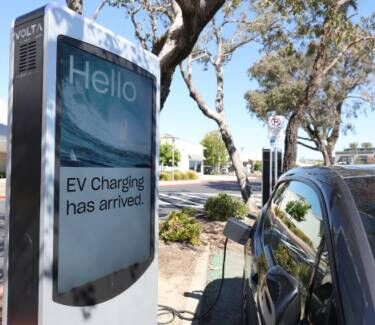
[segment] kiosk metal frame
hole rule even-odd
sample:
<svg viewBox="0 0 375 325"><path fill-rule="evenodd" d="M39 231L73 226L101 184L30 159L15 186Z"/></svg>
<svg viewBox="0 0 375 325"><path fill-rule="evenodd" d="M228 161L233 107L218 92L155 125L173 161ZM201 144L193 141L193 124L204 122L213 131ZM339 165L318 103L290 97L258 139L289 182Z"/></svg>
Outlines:
<svg viewBox="0 0 375 325"><path fill-rule="evenodd" d="M7 186L6 221L9 226L5 244L6 262L3 324L16 325L83 324L95 325L110 324L156 324L157 304L157 251L158 207L157 203L159 135L158 125L160 72L158 58L90 20L83 17L66 8L56 5L48 5L16 19L12 31L10 74L8 123L9 127L7 172L8 178ZM58 206L58 172L59 162L58 149L59 137L58 58L58 45L63 41L94 54L106 60L134 70L153 80L152 143L152 162L150 204L150 255L146 260L102 278L88 286L83 286L65 295L58 294L56 287L57 270L56 247L59 230L56 226L56 210ZM96 294L90 296L93 289Z"/></svg>

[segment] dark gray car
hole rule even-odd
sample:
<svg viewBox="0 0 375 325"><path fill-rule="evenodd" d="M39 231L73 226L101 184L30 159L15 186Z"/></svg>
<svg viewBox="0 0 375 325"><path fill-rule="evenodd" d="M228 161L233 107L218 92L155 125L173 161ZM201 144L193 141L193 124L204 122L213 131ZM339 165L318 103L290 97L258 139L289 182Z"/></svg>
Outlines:
<svg viewBox="0 0 375 325"><path fill-rule="evenodd" d="M261 211L260 217L253 228L251 238L246 245L247 258L246 265L246 284L244 292L245 320L246 324L254 324L254 303L258 316L255 320L267 325L280 324L290 325L297 324L375 324L375 167L351 167L300 168L289 171L280 179L271 197Z"/></svg>

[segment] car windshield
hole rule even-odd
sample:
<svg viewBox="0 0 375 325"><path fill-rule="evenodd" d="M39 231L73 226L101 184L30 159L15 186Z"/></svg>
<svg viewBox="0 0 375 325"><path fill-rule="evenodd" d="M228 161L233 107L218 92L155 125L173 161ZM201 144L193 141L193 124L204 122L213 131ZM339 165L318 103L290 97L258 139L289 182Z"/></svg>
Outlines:
<svg viewBox="0 0 375 325"><path fill-rule="evenodd" d="M369 242L371 247L372 252L375 258L375 175L370 177L362 177L346 178L345 180L347 184L350 189L355 202L360 214L367 236Z"/></svg>

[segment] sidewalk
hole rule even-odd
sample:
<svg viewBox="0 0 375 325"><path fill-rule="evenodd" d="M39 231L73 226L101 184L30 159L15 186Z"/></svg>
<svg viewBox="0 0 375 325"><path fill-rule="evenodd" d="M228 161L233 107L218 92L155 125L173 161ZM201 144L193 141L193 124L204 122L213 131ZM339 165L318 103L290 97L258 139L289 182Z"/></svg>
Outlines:
<svg viewBox="0 0 375 325"><path fill-rule="evenodd" d="M176 243L172 244L166 244L160 241L159 250L159 274L158 297L158 304L165 305L180 310L184 310L196 312L202 293L206 285L207 273L209 258L209 246L204 246L193 249ZM158 321L174 325L185 325L192 324L192 322L181 320L176 317L172 323L167 323L171 318L170 314L159 317ZM189 318L192 315L186 314Z"/></svg>
<svg viewBox="0 0 375 325"><path fill-rule="evenodd" d="M211 313L206 317L199 321L198 325L237 325L241 324L241 314L242 294L243 278L242 280L244 256L243 246L237 244L229 240L227 249L225 268L225 276L221 294ZM222 274L223 253L223 249L214 249L211 254L207 280L207 284L203 293L199 309L201 312L207 310L215 300L220 286Z"/></svg>
<svg viewBox="0 0 375 325"><path fill-rule="evenodd" d="M222 273L223 251L225 239L222 231L226 222L202 221L203 232L201 236L202 246L193 247L178 243L166 244L162 241L159 242L159 304L169 306L179 310L186 310L201 315L209 308L216 298L220 284ZM193 322L189 321L183 321L177 318L170 324L175 325L235 325L240 324L241 316L242 286L242 280L244 261L244 246L228 240L225 270L225 278L221 295L208 317ZM159 318L159 322L167 322L171 317L167 315L163 318ZM244 222L250 225L254 222L247 218Z"/></svg>

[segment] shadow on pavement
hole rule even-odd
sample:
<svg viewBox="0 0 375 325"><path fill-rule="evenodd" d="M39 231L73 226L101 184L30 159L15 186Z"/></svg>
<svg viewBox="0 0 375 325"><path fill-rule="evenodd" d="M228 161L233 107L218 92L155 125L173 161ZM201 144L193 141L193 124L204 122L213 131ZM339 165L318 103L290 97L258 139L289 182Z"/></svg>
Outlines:
<svg viewBox="0 0 375 325"><path fill-rule="evenodd" d="M193 323L197 325L241 325L241 312L242 290L242 278L226 278L224 281L221 296L209 314L204 318ZM206 286L197 309L199 315L206 311L215 300L220 284L220 279L212 281Z"/></svg>
<svg viewBox="0 0 375 325"><path fill-rule="evenodd" d="M220 182L214 181L216 182L206 182L205 186L212 189L218 190L218 192L227 191L234 191L232 192L240 191L240 187L237 181L230 181ZM261 182L250 182L252 192L253 191L261 191Z"/></svg>
<svg viewBox="0 0 375 325"><path fill-rule="evenodd" d="M211 189L215 189L219 191L240 191L240 187L238 183L235 181L219 181L221 182L215 181L210 181L206 183L205 186L211 188Z"/></svg>

